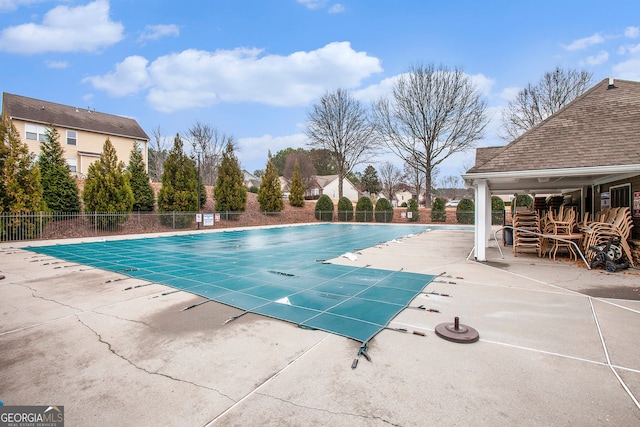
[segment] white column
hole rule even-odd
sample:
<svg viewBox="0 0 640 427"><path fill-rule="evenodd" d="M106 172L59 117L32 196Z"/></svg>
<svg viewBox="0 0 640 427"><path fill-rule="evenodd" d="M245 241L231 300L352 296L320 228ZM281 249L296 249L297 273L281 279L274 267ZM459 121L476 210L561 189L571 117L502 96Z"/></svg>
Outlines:
<svg viewBox="0 0 640 427"><path fill-rule="evenodd" d="M491 230L491 206L489 189L486 180L480 179L475 182L475 199L476 203L475 216L475 246L474 255L477 261L486 261L486 250L489 241Z"/></svg>

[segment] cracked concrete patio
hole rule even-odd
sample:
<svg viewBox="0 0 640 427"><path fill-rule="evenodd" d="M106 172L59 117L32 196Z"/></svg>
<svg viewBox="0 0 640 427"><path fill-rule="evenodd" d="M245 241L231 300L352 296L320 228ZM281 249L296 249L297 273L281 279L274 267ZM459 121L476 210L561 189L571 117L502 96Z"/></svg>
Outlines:
<svg viewBox="0 0 640 427"><path fill-rule="evenodd" d="M361 251L355 261L339 258L336 263L441 275L413 303L393 320L389 327L408 329L407 334L385 329L369 343L370 362L361 357L356 369L350 368L361 343L320 331L305 330L284 322L248 313L227 324L223 323L241 311L212 301L185 311L180 310L203 299L162 286L24 251L16 244L0 245L0 303L0 400L6 405L64 405L67 425L353 425L357 426L394 425L640 425L640 357L637 350L640 322L640 307L637 296L640 280L638 269L614 274L588 270L571 261L554 262L532 256L514 256L507 250L503 260L495 247L489 249L489 262L479 263L467 259L473 245L473 232L438 230ZM455 344L438 338L433 331L439 323L453 321L454 315L481 333L478 344ZM420 304L437 312L416 309Z"/></svg>

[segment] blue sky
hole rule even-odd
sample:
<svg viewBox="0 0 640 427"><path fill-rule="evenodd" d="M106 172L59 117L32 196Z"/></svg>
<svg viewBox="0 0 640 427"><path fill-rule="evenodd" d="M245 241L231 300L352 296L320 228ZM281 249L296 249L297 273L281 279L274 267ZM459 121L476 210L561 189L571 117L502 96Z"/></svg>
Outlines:
<svg viewBox="0 0 640 427"><path fill-rule="evenodd" d="M308 110L327 90L348 89L366 105L389 93L395 78L414 64L440 63L450 68L461 67L474 81L487 102L491 120L480 146L505 144L497 135L501 110L523 85L536 82L556 66L592 70L595 83L607 77L640 81L640 3L636 0L602 1L475 1L437 2L429 0L212 0L206 1L184 0L0 0L0 90L77 107L92 107L98 111L135 118L150 136L157 126L170 138L187 130L197 119L235 137L239 146L237 154L242 166L251 171L264 168L268 150L274 153L286 147L305 147L304 128ZM441 166L440 177L459 174L473 164L474 152L454 156ZM392 155L379 157L400 164Z"/></svg>

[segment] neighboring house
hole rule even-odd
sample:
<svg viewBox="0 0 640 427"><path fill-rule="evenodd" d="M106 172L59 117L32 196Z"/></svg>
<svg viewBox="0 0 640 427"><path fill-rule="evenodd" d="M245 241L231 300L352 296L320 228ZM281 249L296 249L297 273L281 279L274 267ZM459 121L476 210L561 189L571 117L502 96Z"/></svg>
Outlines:
<svg viewBox="0 0 640 427"><path fill-rule="evenodd" d="M290 195L290 184L288 180L283 176L279 176L280 187L284 198L288 198Z"/></svg>
<svg viewBox="0 0 640 427"><path fill-rule="evenodd" d="M311 192L311 196L328 195L333 200L339 200L338 183L339 185L338 175L327 175L325 176L315 176L314 178L315 183L310 190ZM353 184L346 178L343 181L343 197L346 197L351 200L357 202L359 198L360 194Z"/></svg>
<svg viewBox="0 0 640 427"><path fill-rule="evenodd" d="M306 187L304 195L305 199L318 199L322 193L322 188L316 179L315 178L317 177L312 177L311 180L310 184Z"/></svg>
<svg viewBox="0 0 640 427"><path fill-rule="evenodd" d="M466 184L475 190L476 216L475 256L478 261L485 261L491 229L491 195L536 194L551 194L562 195L578 208L579 214L598 212L607 202L612 207L630 207L633 213L633 238L640 238L640 82L605 79L548 118L505 146L477 148L475 165L462 176Z"/></svg>
<svg viewBox="0 0 640 427"><path fill-rule="evenodd" d="M108 137L115 148L118 159L127 164L132 149L137 141L142 151L144 163L148 164L148 147L149 137L134 119L102 113L94 110L68 106L3 92L2 113L11 119L23 142L27 144L29 151L37 155L40 153L40 142L44 140L47 127L53 124L59 132L60 140L70 172L75 176L83 177L87 174L89 165L100 157L105 142Z"/></svg>
<svg viewBox="0 0 640 427"><path fill-rule="evenodd" d="M249 172L245 170L243 170L243 180L244 186L248 189L255 186L255 187L259 188L261 184L261 178L259 178Z"/></svg>
<svg viewBox="0 0 640 427"><path fill-rule="evenodd" d="M401 191L394 194L394 199L392 200L391 201L394 207L398 207L402 206L403 203L407 203L409 199L415 199L415 196L411 191L407 190L403 190L405 191Z"/></svg>

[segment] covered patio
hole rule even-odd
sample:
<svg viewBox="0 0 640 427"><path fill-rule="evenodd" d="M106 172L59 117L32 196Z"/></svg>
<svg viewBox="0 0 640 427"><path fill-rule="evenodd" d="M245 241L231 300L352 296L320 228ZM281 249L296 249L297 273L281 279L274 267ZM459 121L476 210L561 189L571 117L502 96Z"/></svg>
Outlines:
<svg viewBox="0 0 640 427"><path fill-rule="evenodd" d="M559 111L505 146L477 148L476 163L463 177L467 186L474 189L476 205L475 220L475 241L474 256L477 261L487 261L487 250L491 236L491 196L520 194L537 195L560 195L577 211L580 222L588 212L591 218L605 206L630 208L633 215L633 237L638 238L640 230L640 210L634 208L635 193L640 192L640 83L636 82L605 79Z"/></svg>

